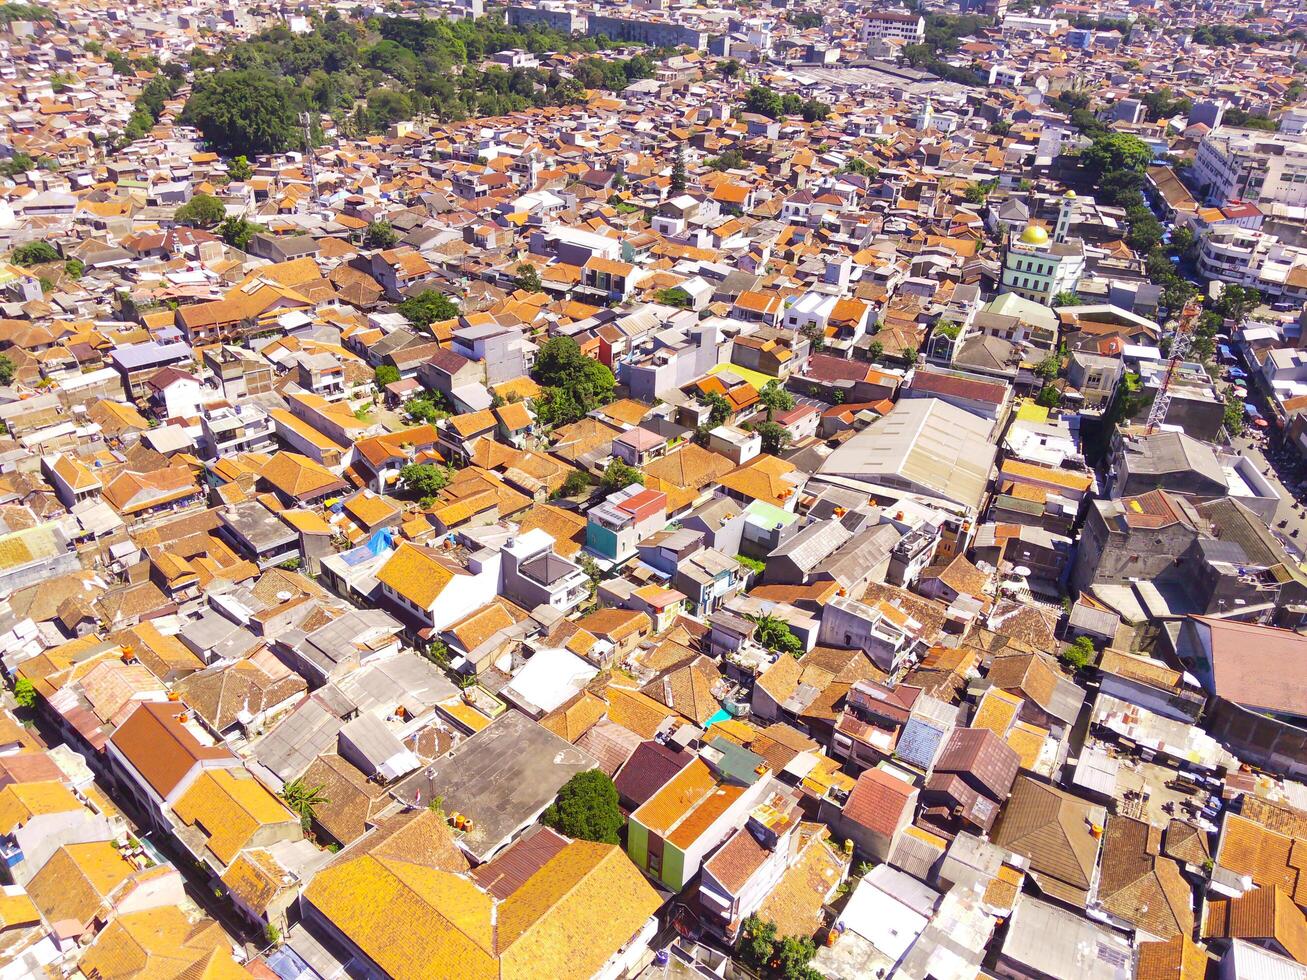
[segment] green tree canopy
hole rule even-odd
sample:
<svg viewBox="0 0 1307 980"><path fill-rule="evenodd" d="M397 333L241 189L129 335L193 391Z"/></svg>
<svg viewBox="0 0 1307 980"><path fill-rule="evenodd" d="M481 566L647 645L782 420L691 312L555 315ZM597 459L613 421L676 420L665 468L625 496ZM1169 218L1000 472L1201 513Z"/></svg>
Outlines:
<svg viewBox="0 0 1307 980"><path fill-rule="evenodd" d="M317 808L330 802L323 794L324 787L320 785L315 787L308 786L302 779L296 778L284 784L281 795L288 808L299 816L303 827L306 831L315 817Z"/></svg>
<svg viewBox="0 0 1307 980"><path fill-rule="evenodd" d="M1096 652L1091 640L1085 636L1080 636L1063 650L1061 658L1065 664L1077 670L1082 669L1092 663Z"/></svg>
<svg viewBox="0 0 1307 980"><path fill-rule="evenodd" d="M192 227L209 229L217 226L226 218L226 209L220 200L208 194L198 193L174 212L174 218L179 224Z"/></svg>
<svg viewBox="0 0 1307 980"><path fill-rule="evenodd" d="M777 944L777 929L774 923L761 919L756 915L749 915L741 925L738 952L745 964L759 971L769 969L773 960Z"/></svg>
<svg viewBox="0 0 1307 980"><path fill-rule="evenodd" d="M575 775L562 786L555 801L545 811L542 817L544 823L564 835L576 839L612 844L620 843L619 835L624 822L618 801L618 795L612 781L602 770L592 769Z"/></svg>
<svg viewBox="0 0 1307 980"><path fill-rule="evenodd" d="M829 104L812 98L804 101L800 109L800 113L805 122L811 123L824 120L829 116L830 110Z"/></svg>
<svg viewBox="0 0 1307 980"><path fill-rule="evenodd" d="M297 142L297 120L288 96L289 86L264 71L253 69L238 69L197 76L184 112L184 119L197 127L210 145L224 155L257 155L283 152Z"/></svg>
<svg viewBox="0 0 1307 980"><path fill-rule="evenodd" d="M1144 173L1152 159L1152 151L1144 141L1132 135L1120 133L1109 133L1093 138L1091 146L1081 154L1081 161L1093 177L1097 178L1114 171L1131 171L1138 174Z"/></svg>
<svg viewBox="0 0 1307 980"><path fill-rule="evenodd" d="M404 466L400 471L399 477L406 490L421 499L432 498L450 482L451 474L447 467L435 464L423 463L415 463Z"/></svg>
<svg viewBox="0 0 1307 980"><path fill-rule="evenodd" d="M388 221L382 220L375 220L368 225L364 235L363 243L365 247L373 249L387 249L393 247L398 241L398 236Z"/></svg>
<svg viewBox="0 0 1307 980"><path fill-rule="evenodd" d="M729 420L733 411L731 404L724 396L716 392L707 392L700 395L700 402L709 408L709 418L707 423L710 428L714 428L723 424Z"/></svg>
<svg viewBox="0 0 1307 980"><path fill-rule="evenodd" d="M564 497L576 496L589 490L591 486L590 476L584 471L575 469L570 471L557 492L557 496Z"/></svg>
<svg viewBox="0 0 1307 980"><path fill-rule="evenodd" d="M612 399L616 382L611 371L597 361L584 355L574 339L567 337L553 337L542 345L531 375L546 390L536 406L538 414L547 425L560 425L575 421Z"/></svg>
<svg viewBox="0 0 1307 980"><path fill-rule="evenodd" d="M1226 284L1212 306L1212 310L1223 317L1241 320L1256 308L1262 301L1261 293L1255 288L1245 287L1234 284Z"/></svg>
<svg viewBox="0 0 1307 980"><path fill-rule="evenodd" d="M755 640L765 648L776 653L784 653L799 658L804 653L802 642L792 631L787 622L782 618L768 614L762 614L750 617L755 626Z"/></svg>
<svg viewBox="0 0 1307 980"><path fill-rule="evenodd" d="M761 437L761 448L764 453L775 455L779 454L790 441L790 433L785 427L773 421L768 420L755 424L753 430Z"/></svg>
<svg viewBox="0 0 1307 980"><path fill-rule="evenodd" d="M543 288L539 272L535 266L530 263L522 263L517 268L515 284L521 290L534 293L540 292Z"/></svg>
<svg viewBox="0 0 1307 980"><path fill-rule="evenodd" d="M659 290L655 297L658 303L683 309L690 309L693 304L693 299L690 294L680 287L675 286Z"/></svg>
<svg viewBox="0 0 1307 980"><path fill-rule="evenodd" d="M685 191L687 184L686 166L683 149L678 145L674 158L670 181L671 190L677 194Z"/></svg>
<svg viewBox="0 0 1307 980"><path fill-rule="evenodd" d="M217 234L229 245L242 251L247 251L254 235L267 230L265 226L252 222L240 217L227 217L217 227Z"/></svg>
<svg viewBox="0 0 1307 980"><path fill-rule="evenodd" d="M636 468L629 465L620 459L614 457L608 464L601 479L601 484L606 490L611 491L622 489L633 484L643 484L644 480L643 474Z"/></svg>
<svg viewBox="0 0 1307 980"><path fill-rule="evenodd" d="M793 395L788 391L775 379L766 383L759 392L760 402L765 406L768 422L776 412L786 412L794 408L795 402Z"/></svg>
<svg viewBox="0 0 1307 980"><path fill-rule="evenodd" d="M426 329L433 323L455 318L460 314L456 304L442 293L434 290L425 290L400 302L395 309L416 327Z"/></svg>
<svg viewBox="0 0 1307 980"><path fill-rule="evenodd" d="M31 708L36 702L37 692L33 682L26 678L20 676L14 684L14 695L16 704L22 708Z"/></svg>
<svg viewBox="0 0 1307 980"><path fill-rule="evenodd" d="M245 155L237 155L228 165L228 175L234 181L247 181L253 177L254 171L248 159Z"/></svg>
<svg viewBox="0 0 1307 980"><path fill-rule="evenodd" d="M60 256L57 250L47 242L30 242L16 248L11 255L11 261L16 265L27 267L58 260Z"/></svg>
<svg viewBox="0 0 1307 980"><path fill-rule="evenodd" d="M401 376L399 369L393 365L387 364L382 364L377 367L374 372L374 382L377 388L381 388L400 380Z"/></svg>
<svg viewBox="0 0 1307 980"><path fill-rule="evenodd" d="M751 87L745 95L744 108L746 112L763 115L773 119L778 119L785 114L784 100L780 94L766 86L756 85Z"/></svg>
<svg viewBox="0 0 1307 980"><path fill-rule="evenodd" d="M705 162L709 169L720 171L736 169L742 169L746 163L743 153L738 149L730 149L716 157L710 158Z"/></svg>

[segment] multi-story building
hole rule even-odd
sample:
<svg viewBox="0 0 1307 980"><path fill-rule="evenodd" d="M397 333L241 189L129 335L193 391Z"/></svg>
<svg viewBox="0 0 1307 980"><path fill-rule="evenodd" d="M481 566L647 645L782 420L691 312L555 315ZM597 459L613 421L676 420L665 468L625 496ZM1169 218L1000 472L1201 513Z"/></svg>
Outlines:
<svg viewBox="0 0 1307 980"><path fill-rule="evenodd" d="M508 23L514 27L528 27L534 25L540 25L569 34L579 33L585 30L587 17L572 10L563 9L559 6L527 6L514 4L508 7Z"/></svg>
<svg viewBox="0 0 1307 980"><path fill-rule="evenodd" d="M1217 225L1202 238L1197 264L1199 272L1207 278L1256 289L1269 296L1307 301L1307 249L1286 244L1272 234L1231 225Z"/></svg>
<svg viewBox="0 0 1307 980"><path fill-rule="evenodd" d="M1214 202L1223 203L1234 200L1293 205L1307 205L1307 134L1271 133L1218 126L1205 136L1197 151L1192 172L1201 190Z"/></svg>
<svg viewBox="0 0 1307 980"><path fill-rule="evenodd" d="M924 17L917 13L911 13L905 10L869 11L864 22L862 39L864 43L881 39L895 39L911 44L923 42L925 37L925 24Z"/></svg>
<svg viewBox="0 0 1307 980"><path fill-rule="evenodd" d="M1059 293L1075 291L1085 270L1085 250L1082 240L1067 237L1067 233L1074 204L1074 192L1069 192L1061 204L1054 233L1052 238L1041 225L1030 223L1016 241L1010 241L1005 250L1002 279L1002 291L1015 293L1025 298L1048 305Z"/></svg>
<svg viewBox="0 0 1307 980"><path fill-rule="evenodd" d="M633 485L609 496L609 498L589 511L586 532L586 548L611 561L621 562L634 555L639 542L663 526L666 520L667 494Z"/></svg>
<svg viewBox="0 0 1307 980"><path fill-rule="evenodd" d="M252 402L246 402L237 406L223 405L206 409L200 414L205 458L210 459L225 457L240 453L269 451L276 444L273 422L267 412Z"/></svg>
<svg viewBox="0 0 1307 980"><path fill-rule="evenodd" d="M603 35L615 40L632 41L659 47L679 47L683 45L697 51L706 50L710 36L704 31L673 22L653 19L647 16L636 16L633 11L632 16L610 16L591 14L587 19L587 34L593 37Z"/></svg>
<svg viewBox="0 0 1307 980"><path fill-rule="evenodd" d="M535 528L508 541L501 549L503 585L503 594L528 610L545 604L563 614L575 608L589 596L588 578L578 565L557 554L554 549L554 539L543 529Z"/></svg>

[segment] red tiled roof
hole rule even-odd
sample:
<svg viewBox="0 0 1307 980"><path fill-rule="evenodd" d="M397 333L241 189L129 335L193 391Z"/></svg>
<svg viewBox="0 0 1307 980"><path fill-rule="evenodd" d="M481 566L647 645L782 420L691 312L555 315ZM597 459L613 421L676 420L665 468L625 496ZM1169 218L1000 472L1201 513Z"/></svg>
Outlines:
<svg viewBox="0 0 1307 980"><path fill-rule="evenodd" d="M843 814L848 818L876 832L886 836L892 835L900 822L904 810L916 792L913 786L881 770L869 768L860 775L843 808Z"/></svg>

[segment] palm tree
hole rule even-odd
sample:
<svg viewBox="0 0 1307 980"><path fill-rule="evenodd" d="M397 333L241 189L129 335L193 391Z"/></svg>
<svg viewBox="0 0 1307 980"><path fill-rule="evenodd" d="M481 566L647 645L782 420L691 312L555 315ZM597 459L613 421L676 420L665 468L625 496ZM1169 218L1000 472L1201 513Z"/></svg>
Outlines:
<svg viewBox="0 0 1307 980"><path fill-rule="evenodd" d="M322 794L323 786L309 787L299 777L284 784L281 795L289 809L299 815L303 829L307 831L316 814L316 808L331 802Z"/></svg>
<svg viewBox="0 0 1307 980"><path fill-rule="evenodd" d="M787 653L794 656L801 656L803 651L802 642L793 633L785 619L769 614L761 614L748 617L755 625L755 640L767 650L780 653Z"/></svg>

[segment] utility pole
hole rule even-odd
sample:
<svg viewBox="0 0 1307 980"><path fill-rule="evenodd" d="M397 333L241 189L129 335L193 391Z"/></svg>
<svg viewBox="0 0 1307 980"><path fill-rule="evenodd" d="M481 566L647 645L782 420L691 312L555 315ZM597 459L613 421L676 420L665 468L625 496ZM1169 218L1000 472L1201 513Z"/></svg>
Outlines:
<svg viewBox="0 0 1307 980"><path fill-rule="evenodd" d="M311 115L307 112L301 112L298 117L302 127L307 165L313 203L316 205L320 204L316 175L315 158L311 129Z"/></svg>

